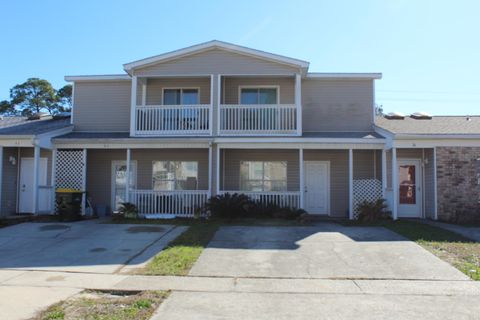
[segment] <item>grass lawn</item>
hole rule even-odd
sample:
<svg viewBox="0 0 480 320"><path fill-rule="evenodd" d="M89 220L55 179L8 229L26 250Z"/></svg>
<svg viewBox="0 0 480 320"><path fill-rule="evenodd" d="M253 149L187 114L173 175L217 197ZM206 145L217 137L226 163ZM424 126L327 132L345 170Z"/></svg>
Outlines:
<svg viewBox="0 0 480 320"><path fill-rule="evenodd" d="M109 293L94 291L88 291L79 295L53 305L38 314L33 320L58 320L79 319L112 320L143 320L150 319L153 313L168 295L168 292L160 291L146 291L135 293Z"/></svg>
<svg viewBox="0 0 480 320"><path fill-rule="evenodd" d="M341 222L345 225L360 226L383 226L417 243L443 260L448 262L467 275L474 280L480 280L480 243L471 240L453 232L429 225L412 221L401 220L397 221L384 221L373 223L364 224L355 222Z"/></svg>

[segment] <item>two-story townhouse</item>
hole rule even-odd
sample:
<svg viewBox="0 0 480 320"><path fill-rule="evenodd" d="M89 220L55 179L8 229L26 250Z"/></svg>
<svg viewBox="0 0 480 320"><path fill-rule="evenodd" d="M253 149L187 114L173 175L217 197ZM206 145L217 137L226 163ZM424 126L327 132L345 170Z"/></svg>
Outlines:
<svg viewBox="0 0 480 320"><path fill-rule="evenodd" d="M116 211L121 202L133 202L147 217L193 216L211 195L226 193L244 193L257 200L304 208L311 214L354 218L356 206L360 201L386 197L395 217L449 218L439 196L439 173L446 170L437 165L437 154L443 128L439 129L428 137L431 143L415 143L424 137L410 135L407 143L396 126L406 124L410 131L437 125L438 121L422 116L411 118L375 116L375 80L382 78L380 73L313 73L308 71L309 62L217 41L206 43L125 64L125 75L66 76L66 80L73 82L74 90L70 132L51 135L51 166L45 169L51 176L50 190L61 187L84 189L99 213ZM475 167L480 135L479 119L474 118L468 142L473 149L468 158L469 173ZM35 145L30 175L32 179L32 189L38 190L42 156L39 145ZM40 212L37 190L30 198L18 199L16 206L19 213L22 200L32 204L29 212ZM18 170L19 179L28 174L29 170ZM463 146L455 141L443 146ZM3 155L4 172L8 162Z"/></svg>

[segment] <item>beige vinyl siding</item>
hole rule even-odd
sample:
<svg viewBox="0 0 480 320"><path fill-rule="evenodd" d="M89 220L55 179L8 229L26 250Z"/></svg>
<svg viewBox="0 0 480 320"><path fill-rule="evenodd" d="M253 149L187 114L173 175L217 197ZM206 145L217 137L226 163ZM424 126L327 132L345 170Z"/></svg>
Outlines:
<svg viewBox="0 0 480 320"><path fill-rule="evenodd" d="M146 80L146 105L163 105L163 88L198 88L200 96L200 104L210 104L210 92L211 94L210 86L211 80L212 79L204 77L200 78L152 78ZM137 104L141 106L142 100L142 85L139 84L137 92Z"/></svg>
<svg viewBox="0 0 480 320"><path fill-rule="evenodd" d="M348 169L348 150L304 150L304 161L330 161L330 215L336 217L347 217L349 208L349 192Z"/></svg>
<svg viewBox="0 0 480 320"><path fill-rule="evenodd" d="M198 190L208 190L208 149L151 149L131 150L131 160L137 162L137 188L151 190L152 188L152 165L154 160L171 160L198 161L199 165ZM126 161L126 150L111 150L89 149L87 153L87 190L92 198L94 203L111 206L111 179L112 161L117 160Z"/></svg>
<svg viewBox="0 0 480 320"><path fill-rule="evenodd" d="M222 190L232 191L236 191L240 189L240 161L287 161L287 191L299 191L299 159L298 150L254 150L232 149L223 149L222 161L224 165L222 168L222 177L221 184Z"/></svg>
<svg viewBox="0 0 480 320"><path fill-rule="evenodd" d="M368 179L377 178L381 180L381 175L380 177L376 177L377 170L376 169L377 164L376 159L375 151L371 150L353 150L353 179Z"/></svg>
<svg viewBox="0 0 480 320"><path fill-rule="evenodd" d="M244 86L278 86L280 91L280 104L295 104L295 79L292 77L258 78L240 77L224 77L223 82L223 89L224 95L222 99L224 104L239 104L239 87Z"/></svg>
<svg viewBox="0 0 480 320"><path fill-rule="evenodd" d="M75 82L74 94L73 121L75 127L75 131L97 131L128 132L130 129L129 125L130 111L131 81L87 81L85 82Z"/></svg>
<svg viewBox="0 0 480 320"><path fill-rule="evenodd" d="M309 132L322 131L346 131L350 132L361 131L371 131L373 122L373 80L354 80L304 79L302 83L302 101L303 131Z"/></svg>
<svg viewBox="0 0 480 320"><path fill-rule="evenodd" d="M300 69L286 65L244 55L217 49L210 50L178 58L148 66L134 71L135 75L139 76L184 75L230 74L235 75L240 74L244 75L253 74L268 74L272 75L281 74L291 74L298 73Z"/></svg>
<svg viewBox="0 0 480 320"><path fill-rule="evenodd" d="M40 154L40 158L46 158L47 160L47 185L51 184L52 161L52 151L50 150L45 149L41 149ZM31 148L20 148L20 157L23 158L34 158L34 149L33 147ZM21 161L19 164L21 168Z"/></svg>
<svg viewBox="0 0 480 320"><path fill-rule="evenodd" d="M10 147L4 147L3 152L2 181L1 180L2 185L1 208L0 216L14 215L17 211L16 204L17 198L17 177L19 165L18 156L18 148ZM10 156L11 157L17 158L16 165L13 165L9 160Z"/></svg>

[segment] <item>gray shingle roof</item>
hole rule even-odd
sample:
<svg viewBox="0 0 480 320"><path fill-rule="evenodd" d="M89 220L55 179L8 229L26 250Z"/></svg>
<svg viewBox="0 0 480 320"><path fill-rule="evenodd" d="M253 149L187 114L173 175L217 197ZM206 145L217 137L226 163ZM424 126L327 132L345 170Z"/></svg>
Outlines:
<svg viewBox="0 0 480 320"><path fill-rule="evenodd" d="M2 119L0 119L0 136L5 135L36 135L59 129L65 128L71 126L70 117L58 119L49 119L29 120L25 117L5 117Z"/></svg>
<svg viewBox="0 0 480 320"><path fill-rule="evenodd" d="M385 138L379 134L375 132L304 132L302 136L302 137L315 138L345 138L364 139Z"/></svg>
<svg viewBox="0 0 480 320"><path fill-rule="evenodd" d="M376 121L376 125L381 128L396 134L417 135L480 135L480 116L434 116L430 119L426 119L418 120L406 117L402 120L387 119L383 117L377 117Z"/></svg>

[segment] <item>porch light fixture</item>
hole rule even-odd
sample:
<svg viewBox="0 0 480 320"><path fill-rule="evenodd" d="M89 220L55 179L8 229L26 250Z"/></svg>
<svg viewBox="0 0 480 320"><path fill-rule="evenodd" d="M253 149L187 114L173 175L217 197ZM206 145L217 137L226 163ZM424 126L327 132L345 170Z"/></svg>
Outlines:
<svg viewBox="0 0 480 320"><path fill-rule="evenodd" d="M16 158L14 156L10 156L9 158L9 162L14 166L16 165Z"/></svg>

